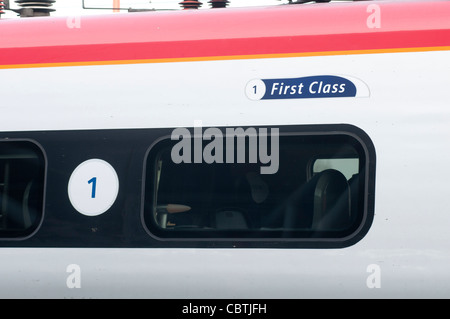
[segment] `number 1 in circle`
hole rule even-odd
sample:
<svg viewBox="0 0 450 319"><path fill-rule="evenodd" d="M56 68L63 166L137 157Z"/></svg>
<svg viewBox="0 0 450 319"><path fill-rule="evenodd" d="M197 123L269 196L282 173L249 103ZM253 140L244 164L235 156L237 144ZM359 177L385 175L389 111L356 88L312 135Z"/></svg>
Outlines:
<svg viewBox="0 0 450 319"><path fill-rule="evenodd" d="M91 198L95 198L96 194L96 183L97 179L98 178L95 177L91 178L88 182L88 184L92 184Z"/></svg>

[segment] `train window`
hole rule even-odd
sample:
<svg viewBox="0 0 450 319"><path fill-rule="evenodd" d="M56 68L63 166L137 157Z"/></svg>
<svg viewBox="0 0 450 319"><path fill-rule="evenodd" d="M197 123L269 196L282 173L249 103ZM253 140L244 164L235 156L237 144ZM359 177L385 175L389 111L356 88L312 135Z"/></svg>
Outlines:
<svg viewBox="0 0 450 319"><path fill-rule="evenodd" d="M279 133L276 139L258 137L258 131L253 129L254 134L234 135L233 156L226 154L231 144L225 143L227 132L223 129L223 141L215 145L224 149L211 151L211 139L183 141L184 145L192 145L184 150L180 146L181 140L165 139L157 143L150 149L147 157L144 212L144 223L150 234L161 240L173 239L234 240L252 241L274 239L281 240L318 241L343 240L349 238L370 223L372 212L368 204L368 180L373 174L370 163L374 164L375 156L359 138L344 132L297 132ZM202 160L193 154L196 147L204 151ZM266 156L264 161L258 161L258 156L251 156L252 151ZM261 140L269 144L261 154ZM216 160L205 160L212 154ZM273 155L269 164L267 154ZM185 160L179 160L181 155Z"/></svg>
<svg viewBox="0 0 450 319"><path fill-rule="evenodd" d="M43 216L43 207L45 168L45 160L42 150L34 143L30 141L18 140L4 140L0 142L0 239L13 239L24 238L30 235L38 228Z"/></svg>

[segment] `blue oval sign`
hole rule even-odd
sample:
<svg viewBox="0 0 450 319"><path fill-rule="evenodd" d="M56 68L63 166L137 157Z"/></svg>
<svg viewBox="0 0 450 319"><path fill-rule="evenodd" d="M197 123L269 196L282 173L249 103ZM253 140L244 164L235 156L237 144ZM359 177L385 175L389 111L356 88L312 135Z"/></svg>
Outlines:
<svg viewBox="0 0 450 319"><path fill-rule="evenodd" d="M348 97L355 97L357 94L357 85L350 80L344 77L331 75L320 75L318 76L311 76L295 78L267 79L253 80L248 83L246 89L246 93L249 98L253 100L284 99L317 98Z"/></svg>

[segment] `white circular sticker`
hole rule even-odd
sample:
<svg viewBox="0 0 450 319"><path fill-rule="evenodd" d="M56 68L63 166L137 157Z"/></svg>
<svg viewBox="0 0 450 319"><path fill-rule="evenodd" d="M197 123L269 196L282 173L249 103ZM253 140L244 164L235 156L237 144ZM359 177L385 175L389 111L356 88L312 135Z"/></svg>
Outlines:
<svg viewBox="0 0 450 319"><path fill-rule="evenodd" d="M259 100L265 95L266 91L266 86L264 82L262 80L258 79L254 79L254 80L249 81L246 86L245 92L247 97L252 100Z"/></svg>
<svg viewBox="0 0 450 319"><path fill-rule="evenodd" d="M68 193L70 201L74 208L83 215L92 216L97 216L107 211L113 204L117 197L119 189L119 182L117 174L113 167L106 161L99 159L90 159L80 164L73 172L69 180L68 187Z"/></svg>

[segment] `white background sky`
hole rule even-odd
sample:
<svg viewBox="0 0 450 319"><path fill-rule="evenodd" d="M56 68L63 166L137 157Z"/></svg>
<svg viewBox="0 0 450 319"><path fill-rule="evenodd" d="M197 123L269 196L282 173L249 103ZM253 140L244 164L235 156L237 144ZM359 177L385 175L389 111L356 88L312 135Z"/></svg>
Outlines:
<svg viewBox="0 0 450 319"><path fill-rule="evenodd" d="M52 8L57 10L51 13L52 16L67 16L85 14L108 14L113 12L110 10L83 10L82 5L82 0L56 0ZM126 8L133 7L131 8L166 9L180 9L179 2L184 1L182 0L120 0L121 7ZM286 3L288 0L229 0L230 2L229 6L232 7L244 6L277 4ZM113 6L113 0L84 0L85 7L96 7L109 8ZM209 0L200 0L203 4L201 9L210 9ZM17 17L17 13L9 12L3 16L6 18L12 18ZM14 0L10 0L10 4L11 8L18 8L18 7ZM125 10L121 12L127 12Z"/></svg>

